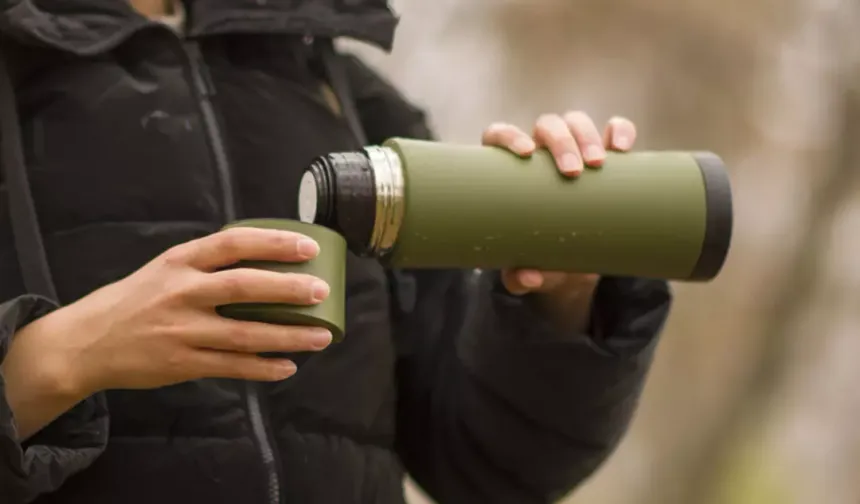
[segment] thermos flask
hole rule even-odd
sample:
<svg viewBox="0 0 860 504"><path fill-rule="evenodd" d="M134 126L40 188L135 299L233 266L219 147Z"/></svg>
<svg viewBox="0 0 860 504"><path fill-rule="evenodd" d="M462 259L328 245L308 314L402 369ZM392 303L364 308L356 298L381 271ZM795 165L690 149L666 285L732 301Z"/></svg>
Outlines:
<svg viewBox="0 0 860 504"><path fill-rule="evenodd" d="M219 307L219 313L227 317L280 324L321 326L331 329L336 342L344 336L346 251L375 258L394 268L521 268L657 278L686 281L708 281L720 272L730 248L733 215L730 182L721 158L709 152L654 152L610 153L600 168L586 170L577 178L560 175L550 154L544 149L525 159L497 147L469 146L394 138L361 151L333 153L317 158L302 175L298 197L300 221L284 219L254 219L228 225L276 228L303 233L320 242L320 256L304 263L245 262L239 266L308 273L330 282L330 298L315 307L277 304L236 304Z"/></svg>
<svg viewBox="0 0 860 504"><path fill-rule="evenodd" d="M378 146L370 146L355 152L333 153L317 158L303 174L298 195L299 217L302 221L327 227L342 235L352 252L378 258L387 266L399 268L524 268L687 281L709 281L722 269L730 246L733 216L730 182L723 161L713 153L683 151L610 153L600 168L588 168L575 179L560 174L550 153L542 149L526 159L497 147L473 146L393 138Z"/></svg>

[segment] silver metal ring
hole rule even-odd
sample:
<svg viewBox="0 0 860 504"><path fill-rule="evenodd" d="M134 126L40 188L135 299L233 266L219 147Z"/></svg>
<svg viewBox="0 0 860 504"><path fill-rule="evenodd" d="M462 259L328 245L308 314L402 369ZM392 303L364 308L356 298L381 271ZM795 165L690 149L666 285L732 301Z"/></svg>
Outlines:
<svg viewBox="0 0 860 504"><path fill-rule="evenodd" d="M395 151L388 147L370 146L365 148L373 171L376 194L376 211L369 249L376 255L381 256L387 253L394 247L403 221L405 201L404 188L404 178L401 160Z"/></svg>

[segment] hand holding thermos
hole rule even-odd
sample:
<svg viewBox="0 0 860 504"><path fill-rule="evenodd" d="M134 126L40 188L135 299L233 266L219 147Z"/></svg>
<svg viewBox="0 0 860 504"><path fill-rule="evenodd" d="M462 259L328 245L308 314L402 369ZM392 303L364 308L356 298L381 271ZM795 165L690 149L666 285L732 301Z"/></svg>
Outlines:
<svg viewBox="0 0 860 504"><path fill-rule="evenodd" d="M252 228L237 228L224 231L174 247L123 280L106 286L81 299L26 326L17 337L11 351L54 361L55 365L42 368L55 370L65 383L62 389L80 399L100 390L152 388L205 377L220 377L267 381L285 379L297 370L291 361L259 357L257 353L315 351L325 348L332 341L330 332L323 328L266 324L229 319L216 314L216 306L233 303L274 303L294 305L315 305L329 297L329 285L314 277L298 273L282 274L261 269L243 268L221 269L243 260L263 260L287 263L305 261L317 256L320 248L314 241L296 233ZM26 359L6 359L24 372L31 368ZM16 368L3 370L7 377L16 375Z"/></svg>
<svg viewBox="0 0 860 504"><path fill-rule="evenodd" d="M496 123L485 129L482 139L484 145L506 148L523 157L531 157L538 148L545 148L551 153L560 172L565 176L578 177L586 167L599 167L605 161L607 150L622 152L629 151L635 143L637 132L634 124L626 118L614 117L607 122L601 135L591 118L583 112L571 111L562 116L549 114L540 117L536 122L533 136L510 124ZM573 274L565 272L524 269L508 269L503 272L502 279L507 289L513 294L524 294L535 291L549 293L572 287L577 288L584 284L594 286L598 278L597 274Z"/></svg>

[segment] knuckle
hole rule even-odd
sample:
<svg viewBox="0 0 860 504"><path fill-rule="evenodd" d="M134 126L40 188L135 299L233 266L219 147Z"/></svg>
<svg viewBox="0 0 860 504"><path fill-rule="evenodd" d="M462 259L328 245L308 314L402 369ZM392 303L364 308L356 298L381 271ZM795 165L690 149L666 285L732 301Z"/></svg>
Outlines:
<svg viewBox="0 0 860 504"><path fill-rule="evenodd" d="M583 112L577 111L569 112L565 117L565 121L573 130L574 134L591 141L595 141L599 140L599 134L596 126L590 116Z"/></svg>
<svg viewBox="0 0 860 504"><path fill-rule="evenodd" d="M486 129L487 134L498 134L503 132L508 129L509 126L505 123L501 122L492 122Z"/></svg>
<svg viewBox="0 0 860 504"><path fill-rule="evenodd" d="M501 142L507 137L511 136L511 126L505 123L499 122L495 122L486 128L483 135L483 140L486 142Z"/></svg>
<svg viewBox="0 0 860 504"><path fill-rule="evenodd" d="M190 371L188 364L190 360L186 351L180 348L176 348L167 352L165 358L165 363L169 371L173 374L182 374Z"/></svg>
<svg viewBox="0 0 860 504"><path fill-rule="evenodd" d="M194 283L183 279L177 279L172 281L168 285L163 288L161 297L163 301L170 305L184 304L193 294L197 289Z"/></svg>
<svg viewBox="0 0 860 504"><path fill-rule="evenodd" d="M241 226L224 229L216 234L222 238L234 239L245 236L256 231L256 228Z"/></svg>
<svg viewBox="0 0 860 504"><path fill-rule="evenodd" d="M230 274L226 274L221 276L214 286L214 288L222 292L225 297L232 302L240 301L246 298L247 294L247 289L245 284L236 272L230 272Z"/></svg>
<svg viewBox="0 0 860 504"><path fill-rule="evenodd" d="M308 302L313 300L313 280L311 276L293 273L286 273L284 276L284 290L286 295L292 300L300 302Z"/></svg>
<svg viewBox="0 0 860 504"><path fill-rule="evenodd" d="M571 135L570 131L566 123L561 116L554 114L542 115L536 124L535 132L536 136L540 136L552 143L562 142L568 139Z"/></svg>
<svg viewBox="0 0 860 504"><path fill-rule="evenodd" d="M167 344L172 344L178 339L182 337L188 330L187 321L182 319L181 317L177 317L174 310L160 310L156 312L150 321L152 327L161 340Z"/></svg>
<svg viewBox="0 0 860 504"><path fill-rule="evenodd" d="M220 233L215 246L222 255L229 256L237 256L241 249L241 245L244 240L246 233L238 228L233 228Z"/></svg>
<svg viewBox="0 0 860 504"><path fill-rule="evenodd" d="M571 110L566 112L563 117L567 123L579 124L591 122L591 119L589 115L583 111L579 110Z"/></svg>
<svg viewBox="0 0 860 504"><path fill-rule="evenodd" d="M163 266L170 268L177 268L187 266L190 254L189 248L194 247L190 242L182 245L178 245L170 248L161 255L161 262Z"/></svg>
<svg viewBox="0 0 860 504"><path fill-rule="evenodd" d="M547 132L547 138L549 143L559 148L568 149L576 148L576 143L573 136L569 130L556 128Z"/></svg>
<svg viewBox="0 0 860 504"><path fill-rule="evenodd" d="M554 125L557 123L560 118L557 114L552 114L546 113L539 116L536 122L536 127L540 129L553 129Z"/></svg>
<svg viewBox="0 0 860 504"><path fill-rule="evenodd" d="M266 245L271 246L273 250L280 251L288 251L298 253L298 242L301 237L299 234L291 232L284 231L273 234Z"/></svg>
<svg viewBox="0 0 860 504"><path fill-rule="evenodd" d="M240 324L233 324L229 329L227 336L228 344L237 351L249 353L254 350L254 343L255 335L246 325Z"/></svg>
<svg viewBox="0 0 860 504"><path fill-rule="evenodd" d="M618 116L613 116L608 122L615 127L622 127L631 130L635 130L635 126L632 121L624 117Z"/></svg>
<svg viewBox="0 0 860 504"><path fill-rule="evenodd" d="M293 328L284 328L279 334L279 341L281 341L281 346L280 351L311 351L316 349L312 334L307 329L291 327Z"/></svg>
<svg viewBox="0 0 860 504"><path fill-rule="evenodd" d="M298 348L302 350L314 349L314 340L313 338L314 332L305 328L287 328L283 334L284 341L289 341L292 347Z"/></svg>

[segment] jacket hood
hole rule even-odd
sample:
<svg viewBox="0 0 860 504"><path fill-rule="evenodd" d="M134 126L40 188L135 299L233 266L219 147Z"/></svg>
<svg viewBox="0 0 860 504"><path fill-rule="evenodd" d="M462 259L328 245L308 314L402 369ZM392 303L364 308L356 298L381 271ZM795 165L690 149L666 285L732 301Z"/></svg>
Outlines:
<svg viewBox="0 0 860 504"><path fill-rule="evenodd" d="M296 0L288 2L265 0L184 0L188 36L196 38L229 33L256 33L306 35L325 37L349 37L375 45L387 51L391 49L398 20L385 0ZM26 44L51 47L84 56L101 53L114 47L136 31L154 23L135 11L127 2L119 0L0 0L0 33Z"/></svg>

